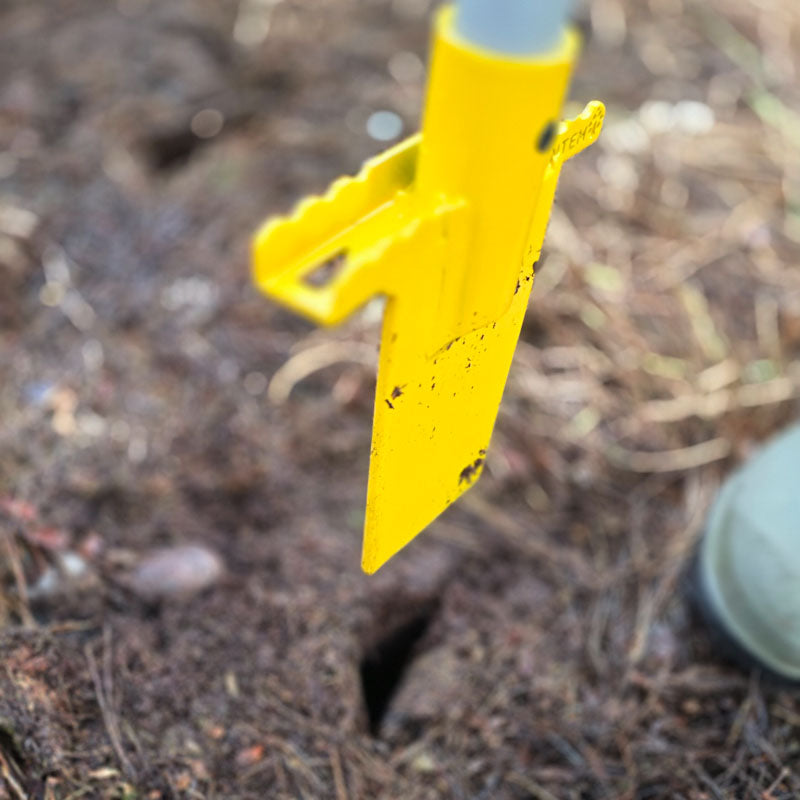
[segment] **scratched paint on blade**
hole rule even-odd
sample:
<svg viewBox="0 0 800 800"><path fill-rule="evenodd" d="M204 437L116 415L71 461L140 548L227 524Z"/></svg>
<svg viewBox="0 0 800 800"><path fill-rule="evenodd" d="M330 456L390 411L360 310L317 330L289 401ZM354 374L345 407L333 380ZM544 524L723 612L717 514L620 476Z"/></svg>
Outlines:
<svg viewBox="0 0 800 800"><path fill-rule="evenodd" d="M373 573L474 484L480 476L533 284L533 269L527 256L509 309L499 320L449 342L428 358L417 355L427 351L423 342L413 336L393 337L395 330L425 329L411 303L405 308L399 298L387 311L379 374L378 397L392 402L393 408L382 402L376 403L363 558L363 568ZM395 388L402 388L402 395L392 399Z"/></svg>

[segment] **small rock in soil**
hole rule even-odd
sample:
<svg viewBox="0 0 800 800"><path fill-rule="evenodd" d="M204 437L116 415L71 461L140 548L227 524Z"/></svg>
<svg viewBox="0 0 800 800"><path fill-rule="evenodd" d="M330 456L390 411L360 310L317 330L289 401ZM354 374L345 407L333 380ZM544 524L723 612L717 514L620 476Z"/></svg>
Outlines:
<svg viewBox="0 0 800 800"><path fill-rule="evenodd" d="M42 571L38 578L28 589L28 595L31 600L36 600L49 598L71 591L88 589L97 585L97 576L85 559L78 553L68 550L56 554L56 565L51 565Z"/></svg>
<svg viewBox="0 0 800 800"><path fill-rule="evenodd" d="M155 550L143 556L139 563L129 575L126 582L130 589L141 598L151 601L178 598L185 599L195 595L215 585L222 577L224 570L221 558L211 550L201 545L183 545Z"/></svg>

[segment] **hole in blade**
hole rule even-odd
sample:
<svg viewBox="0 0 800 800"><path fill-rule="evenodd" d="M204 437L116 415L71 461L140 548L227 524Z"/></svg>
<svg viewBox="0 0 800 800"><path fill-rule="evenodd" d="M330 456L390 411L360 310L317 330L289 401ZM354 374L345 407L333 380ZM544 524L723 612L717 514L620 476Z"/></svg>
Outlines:
<svg viewBox="0 0 800 800"><path fill-rule="evenodd" d="M545 126L541 132L537 142L537 149L542 153L546 152L553 144L555 140L558 128L556 121L550 121Z"/></svg>
<svg viewBox="0 0 800 800"><path fill-rule="evenodd" d="M317 266L310 272L303 279L306 284L316 288L322 288L330 284L337 276L341 272L346 260L346 251L342 250Z"/></svg>

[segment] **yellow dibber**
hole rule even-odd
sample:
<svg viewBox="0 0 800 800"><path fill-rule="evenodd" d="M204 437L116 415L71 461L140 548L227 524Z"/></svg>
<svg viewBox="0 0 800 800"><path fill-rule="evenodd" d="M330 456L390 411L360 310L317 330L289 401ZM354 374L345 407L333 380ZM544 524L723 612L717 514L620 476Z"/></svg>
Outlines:
<svg viewBox="0 0 800 800"><path fill-rule="evenodd" d="M324 196L304 200L290 217L268 220L254 240L254 277L259 289L320 324L336 324L376 294L387 297L380 352L362 563L365 572L374 573L475 482L481 472L526 309L562 163L598 138L605 113L602 103L592 101L578 118L558 123L579 41L571 30L551 53L529 58L505 56L479 48L460 37L453 23L453 9L447 6L437 15L431 72L422 132L367 163L357 177L337 180ZM336 269L322 286L315 278L324 264Z"/></svg>

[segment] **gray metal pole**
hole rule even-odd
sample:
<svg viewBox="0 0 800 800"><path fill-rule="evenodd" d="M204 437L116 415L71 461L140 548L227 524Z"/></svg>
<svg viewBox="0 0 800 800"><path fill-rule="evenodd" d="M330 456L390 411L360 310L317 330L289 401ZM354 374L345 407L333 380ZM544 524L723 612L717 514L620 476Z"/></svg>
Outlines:
<svg viewBox="0 0 800 800"><path fill-rule="evenodd" d="M513 55L528 56L547 52L558 44L572 8L573 0L456 0L456 28L463 37L473 43L491 50Z"/></svg>

